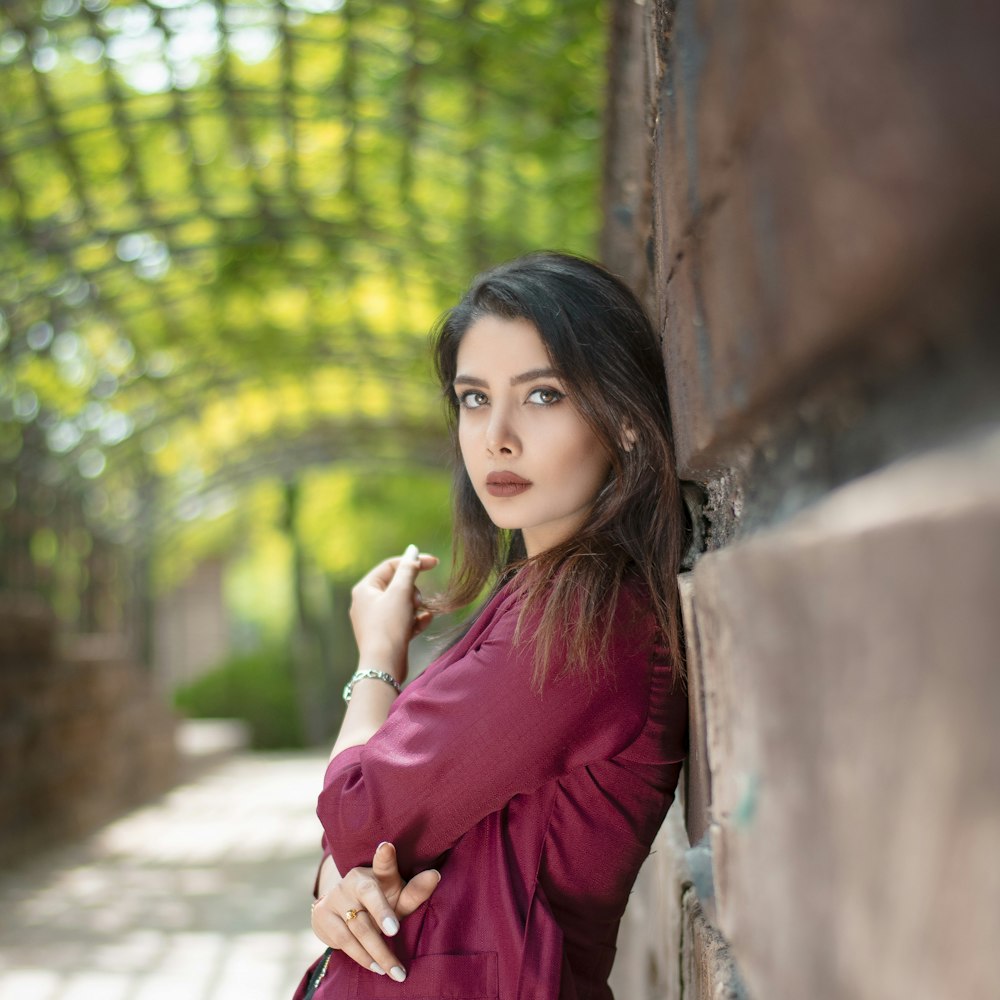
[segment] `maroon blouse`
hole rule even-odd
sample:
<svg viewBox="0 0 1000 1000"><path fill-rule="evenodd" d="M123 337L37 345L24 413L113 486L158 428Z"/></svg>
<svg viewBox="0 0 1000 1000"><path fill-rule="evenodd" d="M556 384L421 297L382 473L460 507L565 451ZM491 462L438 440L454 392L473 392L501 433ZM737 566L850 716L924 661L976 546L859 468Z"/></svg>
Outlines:
<svg viewBox="0 0 1000 1000"><path fill-rule="evenodd" d="M521 600L506 587L493 597L466 636L402 691L381 728L365 745L345 749L330 762L317 810L339 871L370 865L375 846L385 839L395 844L403 877L434 866L443 876L430 901L404 920L391 946L408 972L404 984L379 976L335 951L315 1000L450 998L457 1000L607 1000L618 926L637 872L672 800L686 746L687 708L682 684L674 684L670 657L654 643L653 622L635 588L623 592L611 630L609 671L595 681L553 671L540 694L531 684L533 656L530 644L513 642Z"/></svg>

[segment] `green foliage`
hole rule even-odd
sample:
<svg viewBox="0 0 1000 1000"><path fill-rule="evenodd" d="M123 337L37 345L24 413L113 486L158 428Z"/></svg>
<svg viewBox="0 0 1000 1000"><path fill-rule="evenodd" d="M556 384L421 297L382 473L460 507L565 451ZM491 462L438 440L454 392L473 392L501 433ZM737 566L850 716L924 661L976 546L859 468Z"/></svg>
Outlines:
<svg viewBox="0 0 1000 1000"><path fill-rule="evenodd" d="M338 581L352 583L380 560L402 552L410 542L437 555L446 563L450 552L449 476L437 470L344 467L331 471L315 470L304 476L302 508L299 519L299 535L318 566Z"/></svg>
<svg viewBox="0 0 1000 1000"><path fill-rule="evenodd" d="M257 585L233 586L275 632L291 610L277 595L289 554L273 540L279 517L255 491L278 496L283 482L302 481L301 537L318 573L345 580L412 540L447 557L443 427L427 358L426 330L481 266L542 245L592 253L596 245L605 5L595 0L332 0L28 2L0 4L0 387L0 508L22 534L0 536L3 547L31 552L72 615L71 589L88 587L84 574L62 572L78 524L46 536L37 498L42 487L83 499L86 527L124 545L163 590L182 579L202 557L233 554L255 570ZM378 469L411 469L395 479Z"/></svg>
<svg viewBox="0 0 1000 1000"><path fill-rule="evenodd" d="M175 707L190 718L235 718L245 720L251 729L251 746L256 749L277 749L301 747L304 743L294 686L289 650L278 646L271 646L258 652L235 657L175 692Z"/></svg>

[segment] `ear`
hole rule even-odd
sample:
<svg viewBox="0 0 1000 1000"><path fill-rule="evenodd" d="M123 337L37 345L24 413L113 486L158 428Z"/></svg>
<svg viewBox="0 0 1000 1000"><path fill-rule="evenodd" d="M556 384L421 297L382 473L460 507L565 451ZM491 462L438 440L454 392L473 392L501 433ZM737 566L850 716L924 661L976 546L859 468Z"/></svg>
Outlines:
<svg viewBox="0 0 1000 1000"><path fill-rule="evenodd" d="M629 426L625 426L622 430L621 435L621 444L624 451L631 452L637 439L637 435L633 428Z"/></svg>

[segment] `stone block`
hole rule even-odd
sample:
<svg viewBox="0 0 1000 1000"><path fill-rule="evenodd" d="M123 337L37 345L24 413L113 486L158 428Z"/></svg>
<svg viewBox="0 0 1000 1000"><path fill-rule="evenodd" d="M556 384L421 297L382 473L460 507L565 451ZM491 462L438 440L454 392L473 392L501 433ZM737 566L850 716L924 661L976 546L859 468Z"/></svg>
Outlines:
<svg viewBox="0 0 1000 1000"><path fill-rule="evenodd" d="M17 666L26 666L49 661L53 654L57 625L54 615L41 598L33 594L8 592L0 594L0 664L6 669Z"/></svg>
<svg viewBox="0 0 1000 1000"><path fill-rule="evenodd" d="M683 927L682 896L691 883L684 854L686 839L680 802L674 803L641 870L624 915L618 939L618 951L610 982L616 996L633 1000L678 1000L683 995L678 960L684 935Z"/></svg>
<svg viewBox="0 0 1000 1000"><path fill-rule="evenodd" d="M706 918L698 897L692 886L684 891L682 902L682 919L685 931L681 944L680 964L683 989L678 995L678 1000L744 1000L746 993L736 969L728 944L719 932Z"/></svg>
<svg viewBox="0 0 1000 1000"><path fill-rule="evenodd" d="M753 420L825 373L864 362L866 349L879 355L887 338L914 339L934 285L984 274L984 286L995 285L1000 234L1000 132L981 126L1000 117L1000 63L986 40L1000 33L1000 8L962 0L942 15L937 5L899 1L877 4L784 0L736 5L682 0L653 23L662 35L651 40L658 54L651 80L654 121L653 218L658 321L665 334L665 354L682 468L691 473L710 468L736 427L744 438Z"/></svg>
<svg viewBox="0 0 1000 1000"><path fill-rule="evenodd" d="M120 644L99 641L67 644L68 658L35 662L30 668L1 672L3 697L0 701L0 848L1 860L89 831L122 810L169 788L177 774L173 717L148 673L123 659Z"/></svg>
<svg viewBox="0 0 1000 1000"><path fill-rule="evenodd" d="M712 842L718 922L754 996L849 1000L932 1000L999 995L1000 979L992 953L1000 932L1000 864L1000 744L995 735L1000 701L1000 615L1000 430L892 465L849 484L782 525L703 557L693 571L693 600L704 687L708 754L712 786Z"/></svg>
<svg viewBox="0 0 1000 1000"><path fill-rule="evenodd" d="M686 642L686 666L689 707L689 754L683 769L683 802L688 843L697 844L707 832L710 818L711 782L707 748L707 732L701 664L695 606L693 580L688 572L678 578L679 590Z"/></svg>
<svg viewBox="0 0 1000 1000"><path fill-rule="evenodd" d="M602 212L603 224L599 255L602 262L625 280L636 293L650 305L649 270L647 263L647 245L650 227L650 132L646 122L648 107L646 68L640 54L644 52L649 7L629 2L611 4L610 36L608 50L608 102L605 112Z"/></svg>
<svg viewBox="0 0 1000 1000"><path fill-rule="evenodd" d="M689 848L682 809L672 808L654 843L652 853L641 870L619 933L619 950L610 983L617 997L627 1000L728 1000L745 996L725 940L709 920L704 903L712 904L698 896L697 880L689 864Z"/></svg>

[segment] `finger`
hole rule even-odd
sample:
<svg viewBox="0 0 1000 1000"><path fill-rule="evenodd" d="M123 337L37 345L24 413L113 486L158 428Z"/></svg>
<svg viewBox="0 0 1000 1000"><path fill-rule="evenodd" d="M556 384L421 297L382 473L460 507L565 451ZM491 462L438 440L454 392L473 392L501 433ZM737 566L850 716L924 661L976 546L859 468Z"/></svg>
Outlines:
<svg viewBox="0 0 1000 1000"><path fill-rule="evenodd" d="M367 582L369 578L377 576L380 582L387 585L392 579L400 565L408 561L405 555L391 557L376 566L366 577L362 578L362 583ZM414 556L416 573L424 572L433 568L439 564L439 559L435 556L424 553Z"/></svg>
<svg viewBox="0 0 1000 1000"><path fill-rule="evenodd" d="M431 623L434 616L432 612L423 609L414 616L414 623L411 635L412 638L422 633Z"/></svg>
<svg viewBox="0 0 1000 1000"><path fill-rule="evenodd" d="M402 557L398 560L393 577L389 585L390 588L398 588L408 590L413 587L415 579L421 565L419 551L415 545L411 544L406 549Z"/></svg>
<svg viewBox="0 0 1000 1000"><path fill-rule="evenodd" d="M396 904L396 913L401 918L409 915L425 902L433 894L441 879L440 873L433 868L420 873L408 882L402 892Z"/></svg>
<svg viewBox="0 0 1000 1000"><path fill-rule="evenodd" d="M405 551L402 556L392 556L382 561L375 566L359 581L364 582L373 579L383 579L387 582L392 578L400 564L408 559ZM434 555L427 553L414 553L413 560L419 572L431 569L438 565L440 560ZM417 547L410 545L406 551Z"/></svg>
<svg viewBox="0 0 1000 1000"><path fill-rule="evenodd" d="M372 877L361 880L351 887L357 892L358 899L384 933L391 936L398 932L399 924L394 908L394 904L403 888L403 881L398 869L394 846L390 843L384 842L377 847L372 864Z"/></svg>
<svg viewBox="0 0 1000 1000"><path fill-rule="evenodd" d="M317 906L313 912L312 924L315 935L322 943L342 952L362 967L383 976L391 966L383 966L366 949L351 931L341 916L323 907Z"/></svg>
<svg viewBox="0 0 1000 1000"><path fill-rule="evenodd" d="M390 909L387 913L380 915L386 932L391 935L397 932L392 928L395 917L395 905L406 883L398 869L398 858L393 843L383 841L377 846L372 864L372 873L378 884ZM385 917L392 918L385 924Z"/></svg>
<svg viewBox="0 0 1000 1000"><path fill-rule="evenodd" d="M361 948L379 967L383 971L398 980L405 975L402 964L395 956L386 943L369 913L362 911L354 918L346 923L347 930L354 936Z"/></svg>
<svg viewBox="0 0 1000 1000"><path fill-rule="evenodd" d="M397 556L380 562L359 580L354 589L363 589L367 587L374 587L381 590L385 590L391 582L400 560Z"/></svg>

